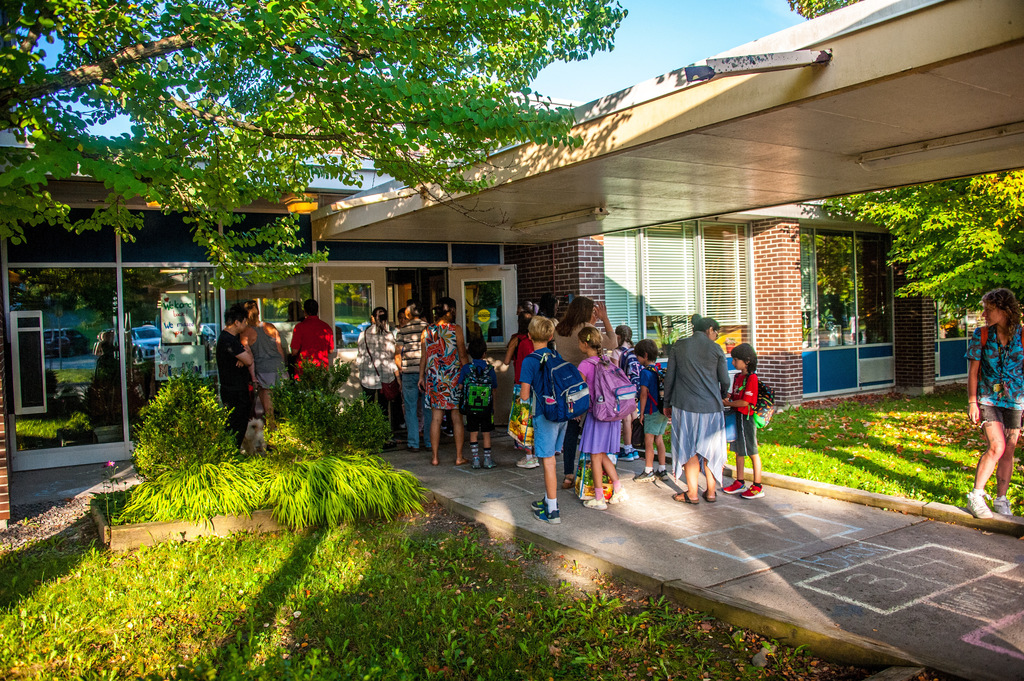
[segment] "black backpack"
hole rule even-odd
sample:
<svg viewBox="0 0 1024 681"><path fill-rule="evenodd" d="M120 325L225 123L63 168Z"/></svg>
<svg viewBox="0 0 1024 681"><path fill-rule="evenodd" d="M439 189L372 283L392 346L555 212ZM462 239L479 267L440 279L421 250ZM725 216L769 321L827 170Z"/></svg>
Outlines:
<svg viewBox="0 0 1024 681"><path fill-rule="evenodd" d="M473 363L463 382L460 400L460 413L464 415L481 416L489 413L492 408L493 392L488 370Z"/></svg>

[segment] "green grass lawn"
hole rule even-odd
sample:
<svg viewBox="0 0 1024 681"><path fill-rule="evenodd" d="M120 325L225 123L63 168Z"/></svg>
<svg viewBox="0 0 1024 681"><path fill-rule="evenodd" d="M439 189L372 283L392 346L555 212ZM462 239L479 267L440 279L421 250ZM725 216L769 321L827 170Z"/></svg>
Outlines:
<svg viewBox="0 0 1024 681"><path fill-rule="evenodd" d="M767 429L759 430L758 437L764 470L874 492L921 500L964 505L964 496L972 487L975 467L980 454L986 446L980 429L967 421L966 388L961 386L939 390L936 394L912 398L893 396L866 396L813 403L778 414ZM1017 465L1009 494L1016 514L1023 514L1024 491L1020 469ZM994 475L986 491L995 495Z"/></svg>
<svg viewBox="0 0 1024 681"><path fill-rule="evenodd" d="M392 522L374 522L307 533L210 539L113 554L94 548L83 524L78 538L57 538L0 558L0 678L202 678L233 679L609 679L813 679L824 681L865 678L867 670L831 665L784 646L774 647L763 670L750 661L770 641L615 583L601 575L513 541L490 539L483 530L432 506L426 513Z"/></svg>

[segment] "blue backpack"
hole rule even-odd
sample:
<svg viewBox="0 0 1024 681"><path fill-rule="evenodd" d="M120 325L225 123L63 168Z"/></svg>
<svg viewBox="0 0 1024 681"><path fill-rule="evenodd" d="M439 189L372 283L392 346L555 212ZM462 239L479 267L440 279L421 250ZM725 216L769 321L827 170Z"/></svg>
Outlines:
<svg viewBox="0 0 1024 681"><path fill-rule="evenodd" d="M637 357L636 357L634 349L627 347L622 347L619 358L619 366L639 392L640 382L640 374L641 366Z"/></svg>
<svg viewBox="0 0 1024 681"><path fill-rule="evenodd" d="M586 413L590 406L589 389L577 367L566 361L556 352L542 354L535 352L540 364L539 378L541 383L536 387L537 397L537 408L547 420L554 422L565 422Z"/></svg>

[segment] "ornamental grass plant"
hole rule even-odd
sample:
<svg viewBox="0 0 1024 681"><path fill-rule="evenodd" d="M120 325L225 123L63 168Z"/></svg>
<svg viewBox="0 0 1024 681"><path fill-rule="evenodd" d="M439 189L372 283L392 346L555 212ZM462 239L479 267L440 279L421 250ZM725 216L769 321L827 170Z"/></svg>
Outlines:
<svg viewBox="0 0 1024 681"><path fill-rule="evenodd" d="M144 413L136 438L136 465L147 479L127 492L127 499L110 521L114 524L175 521L204 522L217 515L248 515L260 508L271 508L276 521L289 528L336 524L370 516L389 518L421 508L422 491L414 476L397 470L377 456L391 431L380 408L363 400L343 401L338 390L349 377L348 365L323 369L307 367L301 381L282 380L273 392L280 424L267 432L268 454L254 458L239 452L226 428L226 411L217 404L212 388L199 378L188 374L170 378Z"/></svg>

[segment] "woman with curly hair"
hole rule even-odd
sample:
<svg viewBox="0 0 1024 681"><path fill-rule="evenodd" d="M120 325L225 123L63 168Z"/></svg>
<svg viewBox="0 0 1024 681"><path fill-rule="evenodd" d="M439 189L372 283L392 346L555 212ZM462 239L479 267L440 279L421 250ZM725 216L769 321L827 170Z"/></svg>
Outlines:
<svg viewBox="0 0 1024 681"><path fill-rule="evenodd" d="M989 518L993 515L986 502L985 486L994 471L997 479L997 496L993 502L995 512L1004 515L1012 515L1009 502L1006 497L1013 469L1015 447L1019 436L1024 405L1024 349L1022 345L1021 308L1013 293L1006 288L990 290L982 298L984 325L976 329L969 343L966 357L969 361L968 384L968 413L971 423L980 424L989 446L978 461L973 490L967 495L968 509L976 518Z"/></svg>

